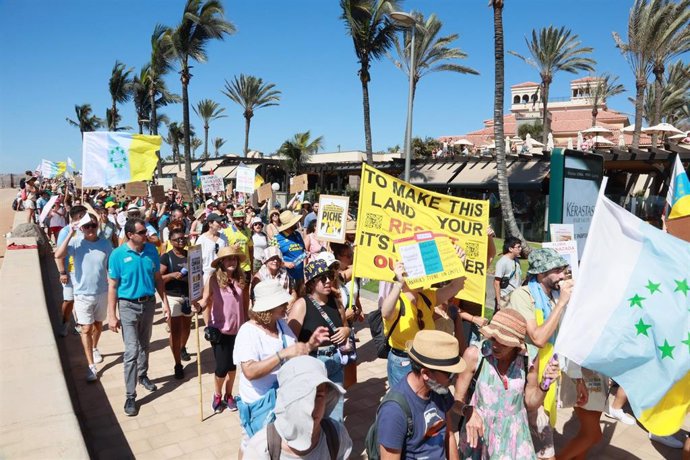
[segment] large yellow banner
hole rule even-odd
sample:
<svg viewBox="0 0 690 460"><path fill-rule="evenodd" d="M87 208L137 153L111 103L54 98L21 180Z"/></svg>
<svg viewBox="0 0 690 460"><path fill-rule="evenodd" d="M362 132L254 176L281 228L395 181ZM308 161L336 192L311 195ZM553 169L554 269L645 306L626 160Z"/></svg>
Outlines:
<svg viewBox="0 0 690 460"><path fill-rule="evenodd" d="M377 280L393 281L393 263L401 258L395 252L394 241L411 232L429 231L446 234L454 243L464 249L466 254L465 271L466 280L464 289L458 294L459 298L484 305L486 284L488 243L487 233L489 214L489 202L485 200L474 200L450 196L428 191L410 184L364 164L362 170L360 188L356 238L355 276Z"/></svg>

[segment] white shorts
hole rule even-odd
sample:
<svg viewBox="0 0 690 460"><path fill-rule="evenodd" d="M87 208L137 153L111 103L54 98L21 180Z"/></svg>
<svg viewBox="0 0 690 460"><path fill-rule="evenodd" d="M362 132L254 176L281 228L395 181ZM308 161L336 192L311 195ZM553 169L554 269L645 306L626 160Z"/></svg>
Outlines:
<svg viewBox="0 0 690 460"><path fill-rule="evenodd" d="M28 210L31 209L36 209L36 206L34 201L28 199L24 201L23 202L24 209Z"/></svg>
<svg viewBox="0 0 690 460"><path fill-rule="evenodd" d="M74 301L73 284L72 286L71 278L72 274L68 272L68 281L67 283L62 285L63 287L63 301L67 302Z"/></svg>
<svg viewBox="0 0 690 460"><path fill-rule="evenodd" d="M96 295L85 295L75 294L74 299L74 313L76 318L76 322L81 325L89 325L95 322L104 322L107 316L107 306L108 292Z"/></svg>
<svg viewBox="0 0 690 460"><path fill-rule="evenodd" d="M182 297L167 296L168 302L171 312L171 317L177 317L184 316L189 317L193 316L193 313L185 314L182 313L182 307L184 304L184 298Z"/></svg>

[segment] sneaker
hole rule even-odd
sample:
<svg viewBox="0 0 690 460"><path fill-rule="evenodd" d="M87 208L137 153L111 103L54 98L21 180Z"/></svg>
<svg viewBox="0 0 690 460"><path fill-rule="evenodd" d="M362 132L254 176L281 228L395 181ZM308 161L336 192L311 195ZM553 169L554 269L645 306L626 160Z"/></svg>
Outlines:
<svg viewBox="0 0 690 460"><path fill-rule="evenodd" d="M635 425L636 421L634 417L624 412L623 409L616 409L609 406L609 410L604 413L608 417L617 420L627 425Z"/></svg>
<svg viewBox="0 0 690 460"><path fill-rule="evenodd" d="M659 436L649 433L648 435L650 440L660 443L670 448L679 449L683 448L683 442L679 440L672 435L664 436Z"/></svg>
<svg viewBox="0 0 690 460"><path fill-rule="evenodd" d="M136 416L138 412L138 411L134 397L129 397L128 399L127 397L124 407L124 411L126 415L131 416Z"/></svg>
<svg viewBox="0 0 690 460"><path fill-rule="evenodd" d="M59 329L58 333L60 337L66 337L68 334L69 330L69 326L70 326L69 322L65 322L67 323L62 323Z"/></svg>
<svg viewBox="0 0 690 460"><path fill-rule="evenodd" d="M98 349L97 348L93 348L92 355L93 353L93 359L94 363L98 364L103 362L103 358Z"/></svg>
<svg viewBox="0 0 690 460"><path fill-rule="evenodd" d="M212 405L212 410L213 408L214 413L220 413L224 410L225 405L221 398L221 395L217 394L214 394Z"/></svg>
<svg viewBox="0 0 690 460"><path fill-rule="evenodd" d="M139 378L139 383L147 390L151 392L155 391L157 390L157 386L145 375Z"/></svg>
<svg viewBox="0 0 690 460"><path fill-rule="evenodd" d="M174 368L174 377L177 379L183 379L184 377L184 370L182 364L176 364Z"/></svg>
<svg viewBox="0 0 690 460"><path fill-rule="evenodd" d="M87 371L87 375L86 378L87 382L94 382L98 380L97 371L97 369L95 365L90 365Z"/></svg>
<svg viewBox="0 0 690 460"><path fill-rule="evenodd" d="M232 396L233 395L225 395L224 400L225 404L229 411L233 412L238 410L238 408L236 402Z"/></svg>
<svg viewBox="0 0 690 460"><path fill-rule="evenodd" d="M190 361L191 359L191 355L187 352L186 347L182 347L180 354L181 360L184 361Z"/></svg>

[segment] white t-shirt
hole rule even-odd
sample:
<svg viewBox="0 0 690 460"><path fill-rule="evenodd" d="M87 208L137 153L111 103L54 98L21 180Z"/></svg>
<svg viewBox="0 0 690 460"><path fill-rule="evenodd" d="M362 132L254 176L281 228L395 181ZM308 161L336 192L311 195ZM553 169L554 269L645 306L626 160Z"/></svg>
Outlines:
<svg viewBox="0 0 690 460"><path fill-rule="evenodd" d="M266 428L264 427L250 439L244 453L244 458L260 460L270 460L268 449ZM290 454L282 450L280 458L284 460L321 460L330 458L326 436L324 431L322 430L319 442L315 448L305 456L299 457ZM349 458L352 450L352 441L346 429L342 423L335 422L338 432L340 441L338 453L336 457L339 460Z"/></svg>
<svg viewBox="0 0 690 460"><path fill-rule="evenodd" d="M280 367L276 366L270 373L260 378L252 380L247 379L242 371L240 363L251 361L261 361L274 355L284 348L282 338L284 333L286 346L290 346L296 342L296 337L285 321L281 319L278 322L279 334L278 338L270 336L259 326L250 321L243 324L240 328L236 337L232 360L237 364L240 376L239 385L239 395L244 402L249 404L258 400L277 382L277 373Z"/></svg>
<svg viewBox="0 0 690 460"><path fill-rule="evenodd" d="M219 234L218 240L214 241L203 233L197 240L195 244L201 245L203 267L204 282L206 282L214 270L211 264L220 249L227 246L227 241L224 236L225 235ZM218 249L216 251L216 244L218 245Z"/></svg>

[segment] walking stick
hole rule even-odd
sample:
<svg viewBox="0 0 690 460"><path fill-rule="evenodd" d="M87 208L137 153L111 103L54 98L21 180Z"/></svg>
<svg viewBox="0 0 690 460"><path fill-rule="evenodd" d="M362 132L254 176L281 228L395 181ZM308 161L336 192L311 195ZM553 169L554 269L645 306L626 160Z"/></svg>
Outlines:
<svg viewBox="0 0 690 460"><path fill-rule="evenodd" d="M201 370L200 347L199 327L198 316L198 312L194 317L195 327L196 331L197 359L197 367L199 387L199 406L200 422L203 422L203 398L202 383Z"/></svg>

